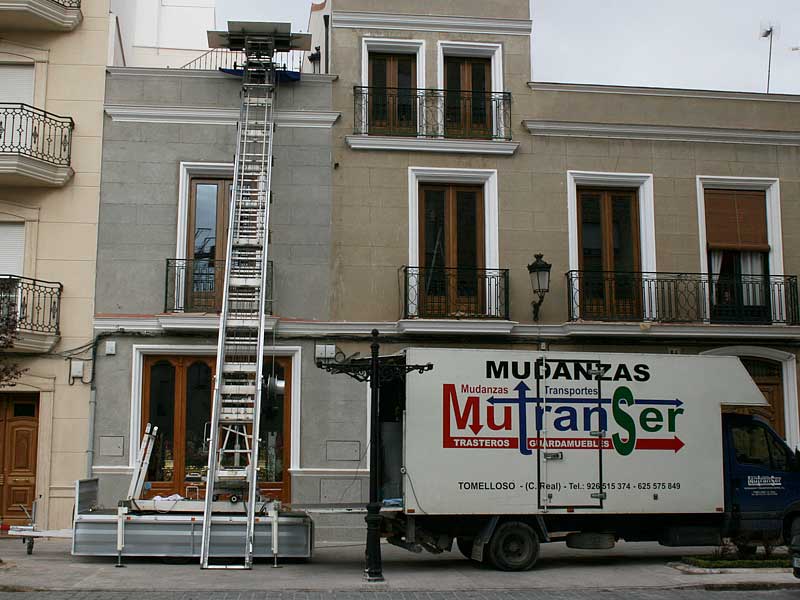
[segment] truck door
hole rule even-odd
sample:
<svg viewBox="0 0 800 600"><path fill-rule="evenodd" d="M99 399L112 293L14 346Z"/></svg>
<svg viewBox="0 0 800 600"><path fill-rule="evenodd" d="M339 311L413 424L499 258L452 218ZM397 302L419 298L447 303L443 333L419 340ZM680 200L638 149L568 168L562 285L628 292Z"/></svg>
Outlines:
<svg viewBox="0 0 800 600"><path fill-rule="evenodd" d="M726 483L731 504L730 511L740 518L739 531L746 537L760 538L780 535L784 511L800 493L792 453L785 444L765 422L751 417L729 415L725 417L728 453L728 475Z"/></svg>
<svg viewBox="0 0 800 600"><path fill-rule="evenodd" d="M546 377L537 380L538 415L535 447L538 460L539 508L602 508L605 495L602 478L602 458L603 448L608 441L600 427L603 396L602 381L597 380L596 385L590 386L592 393L576 394L561 393L563 386ZM554 358L546 361L554 367L543 372L554 372L556 367L573 361ZM583 425L591 422L591 427Z"/></svg>

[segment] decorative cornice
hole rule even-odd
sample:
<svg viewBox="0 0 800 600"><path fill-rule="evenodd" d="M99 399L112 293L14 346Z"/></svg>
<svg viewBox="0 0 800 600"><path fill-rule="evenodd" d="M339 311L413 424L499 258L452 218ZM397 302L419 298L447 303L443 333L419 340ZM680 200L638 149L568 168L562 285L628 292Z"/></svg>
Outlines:
<svg viewBox="0 0 800 600"><path fill-rule="evenodd" d="M0 154L0 182L6 184L5 178L13 179L9 184L19 185L29 187L63 187L72 177L75 173L71 167L53 165L41 160L18 154Z"/></svg>
<svg viewBox="0 0 800 600"><path fill-rule="evenodd" d="M122 105L105 105L104 111L113 121L120 122L155 123L197 124L212 125L235 125L238 121L240 114L240 109L212 107L177 107ZM321 111L275 111L275 124L285 127L320 128L331 128L342 113Z"/></svg>
<svg viewBox="0 0 800 600"><path fill-rule="evenodd" d="M56 30L69 31L73 30L81 23L83 16L80 8L69 8L50 0L0 0L0 15L11 13L27 13L34 17L42 20L41 29L46 30ZM13 26L13 20L6 16L1 19L7 25Z"/></svg>
<svg viewBox="0 0 800 600"><path fill-rule="evenodd" d="M528 82L528 86L532 91L551 92L569 92L603 94L688 98L714 99L721 100L738 100L772 102L787 102L796 103L800 102L800 95L748 92L703 90L625 86L547 82Z"/></svg>
<svg viewBox="0 0 800 600"><path fill-rule="evenodd" d="M521 340L545 339L551 341L585 338L600 339L637 338L641 340L653 339L744 340L770 340L793 341L800 339L800 326L772 325L682 325L651 323L610 323L574 322L540 325L497 320L444 320L410 319L395 321L365 322L343 321L306 321L282 320L272 316L270 326L276 335L285 338L303 337L322 338L341 336L369 337L372 329L377 329L383 335L409 335L409 340L418 335L457 335L508 336ZM212 315L159 315L151 317L103 315L94 318L94 330L106 332L121 331L167 332L190 331L216 333L218 318Z"/></svg>
<svg viewBox="0 0 800 600"><path fill-rule="evenodd" d="M408 319L397 321L397 332L401 334L433 334L456 335L509 335L517 323L512 321L491 319L482 320L424 319Z"/></svg>
<svg viewBox="0 0 800 600"><path fill-rule="evenodd" d="M507 141L447 139L441 138L387 137L377 136L352 135L346 137L346 142L349 148L356 150L414 151L421 152L482 154L511 156L515 153L519 146L518 142Z"/></svg>
<svg viewBox="0 0 800 600"><path fill-rule="evenodd" d="M800 145L800 132L765 131L719 128L668 126L594 123L534 120L524 120L523 124L532 135L566 137L587 137L621 139L642 139L647 140L753 144L781 145L794 146Z"/></svg>
<svg viewBox="0 0 800 600"><path fill-rule="evenodd" d="M531 32L532 24L531 20L515 19L503 19L472 17L428 15L418 15L383 13L332 11L332 27L343 28L395 30L459 33L470 33L494 35L513 35L528 36Z"/></svg>

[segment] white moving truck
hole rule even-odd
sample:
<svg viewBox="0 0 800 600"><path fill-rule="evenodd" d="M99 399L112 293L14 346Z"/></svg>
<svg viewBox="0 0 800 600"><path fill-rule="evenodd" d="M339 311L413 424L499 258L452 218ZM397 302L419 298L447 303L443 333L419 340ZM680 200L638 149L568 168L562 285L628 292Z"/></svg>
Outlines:
<svg viewBox="0 0 800 600"><path fill-rule="evenodd" d="M388 541L412 550L449 551L454 542L465 555L504 570L530 569L537 560L540 543L563 540L575 548L610 548L616 540L657 541L666 546L717 545L728 537L745 551L759 542L779 543L800 532L800 459L762 418L730 412L767 403L738 358L694 356L413 348L406 350L407 364L433 364L432 372L407 374L404 388L381 388L382 484L384 500L398 496L401 511L384 513L383 528Z"/></svg>

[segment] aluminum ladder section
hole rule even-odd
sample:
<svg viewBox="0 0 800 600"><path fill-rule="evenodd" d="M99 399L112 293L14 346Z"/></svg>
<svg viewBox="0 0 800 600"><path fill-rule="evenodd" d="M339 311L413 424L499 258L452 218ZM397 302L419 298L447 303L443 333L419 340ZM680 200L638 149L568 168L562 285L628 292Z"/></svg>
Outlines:
<svg viewBox="0 0 800 600"><path fill-rule="evenodd" d="M271 53L249 52L245 66L232 199L230 207L224 290L219 332L206 490L200 563L202 568L224 568L247 569L252 568L256 504L259 500L257 483L259 426L262 380L268 251L270 194L274 121L273 104L276 77ZM231 502L246 502L246 536L242 548L242 562L234 564L214 564L213 501L218 494L229 494Z"/></svg>

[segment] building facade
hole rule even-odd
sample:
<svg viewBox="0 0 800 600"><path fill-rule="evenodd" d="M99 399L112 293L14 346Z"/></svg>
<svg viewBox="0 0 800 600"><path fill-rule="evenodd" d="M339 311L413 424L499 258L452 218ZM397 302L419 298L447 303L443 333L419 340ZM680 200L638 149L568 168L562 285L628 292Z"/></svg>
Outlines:
<svg viewBox="0 0 800 600"><path fill-rule="evenodd" d="M0 524L28 523L20 504L30 508L35 499L39 527L68 527L74 501L74 481L88 474L86 439L90 436L88 413L92 401L91 366L97 226L100 187L101 145L108 23L108 0L34 0L4 3L0 9L0 273L2 312L14 318L16 335L9 359L25 371L15 385L0 392Z"/></svg>
<svg viewBox="0 0 800 600"><path fill-rule="evenodd" d="M279 85L271 235L272 295L267 367L262 465L265 492L293 504L357 502L366 493L368 392L366 385L328 374L314 366L316 356L368 356L370 330L379 329L386 353L413 346L469 347L739 355L770 402L763 412L793 447L800 444L797 385L799 239L800 123L797 97L772 95L531 83L529 6L525 0L404 3L402 15L380 0L328 0L312 6L309 28L314 38L299 82ZM163 431L150 470L151 493L202 496L205 424L209 419L219 301L224 216L235 145L239 79L212 70L114 68L107 75L95 319L97 400L93 432L93 472L100 478L103 503L112 504L125 491L144 423L155 422ZM538 253L551 265L550 284L534 320L529 270ZM343 535L335 523L325 522L321 540ZM402 415L386 410L381 418L388 427Z"/></svg>

